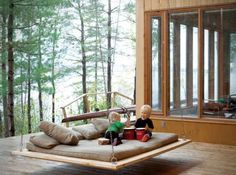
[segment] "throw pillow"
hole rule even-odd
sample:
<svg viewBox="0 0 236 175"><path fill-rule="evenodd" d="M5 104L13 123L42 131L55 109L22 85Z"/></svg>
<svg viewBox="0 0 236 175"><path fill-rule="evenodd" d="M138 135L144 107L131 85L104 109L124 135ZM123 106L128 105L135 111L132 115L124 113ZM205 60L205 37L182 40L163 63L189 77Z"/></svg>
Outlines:
<svg viewBox="0 0 236 175"><path fill-rule="evenodd" d="M51 137L55 139L59 142L63 144L76 145L78 144L79 140L79 139L73 131L62 126L57 125L53 123L45 121L42 121L39 126L40 129L46 134Z"/></svg>
<svg viewBox="0 0 236 175"><path fill-rule="evenodd" d="M106 132L104 131L106 131L110 124L108 119L100 118L95 118L91 120L91 122L95 127L101 134L104 133Z"/></svg>
<svg viewBox="0 0 236 175"><path fill-rule="evenodd" d="M47 136L49 135L44 134L40 134L40 135L31 136L30 138L30 142L31 142L35 145L40 147L48 149L52 148L57 145L59 144L59 142L51 137Z"/></svg>
<svg viewBox="0 0 236 175"><path fill-rule="evenodd" d="M90 123L88 124L76 126L72 128L73 130L79 132L87 139L95 139L99 137L100 137L100 133L95 127L92 123Z"/></svg>

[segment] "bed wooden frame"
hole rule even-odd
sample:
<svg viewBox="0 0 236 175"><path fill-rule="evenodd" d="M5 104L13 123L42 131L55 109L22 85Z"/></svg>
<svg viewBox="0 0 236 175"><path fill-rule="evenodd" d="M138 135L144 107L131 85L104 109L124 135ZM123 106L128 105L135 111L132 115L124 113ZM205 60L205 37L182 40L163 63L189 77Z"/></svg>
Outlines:
<svg viewBox="0 0 236 175"><path fill-rule="evenodd" d="M29 151L25 149L21 151L13 151L12 153L13 155L17 155L46 160L54 161L66 163L70 163L72 164L85 166L98 168L112 170L117 170L136 163L146 160L161 154L172 150L191 142L190 140L186 139L180 139L177 141L167 145L148 152L143 153L132 157L120 160L116 162L109 162L94 160L89 159L85 159L70 157L56 155Z"/></svg>

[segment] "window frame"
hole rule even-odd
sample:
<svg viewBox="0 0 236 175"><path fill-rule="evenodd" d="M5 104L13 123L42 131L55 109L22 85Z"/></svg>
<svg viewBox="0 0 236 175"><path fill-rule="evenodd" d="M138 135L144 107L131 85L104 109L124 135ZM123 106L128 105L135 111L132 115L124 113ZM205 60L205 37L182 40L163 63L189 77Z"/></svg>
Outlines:
<svg viewBox="0 0 236 175"><path fill-rule="evenodd" d="M211 6L204 6L185 8L171 9L167 9L156 11L147 11L143 13L145 13L144 24L145 24L144 31L144 84L145 82L144 89L144 103L152 104L152 91L151 87L152 83L151 70L152 65L151 64L151 43L150 45L151 37L151 20L150 20L153 16L157 16L161 18L161 52L162 68L163 66L162 73L163 76L162 81L162 111L152 111L152 113L158 117L165 117L178 119L176 117L168 115L170 108L169 100L170 96L170 89L169 82L170 84L169 69L169 14L173 13L184 12L197 12L198 16L198 113L196 117L192 118L187 117L183 115L184 118L196 120L201 119L213 121L215 120L222 121L229 121L236 122L236 119L230 119L206 117L203 113L204 95L204 50L204 36L203 15L204 11L224 9L236 8L236 3L232 3L223 5L222 4Z"/></svg>
<svg viewBox="0 0 236 175"><path fill-rule="evenodd" d="M160 43L161 65L163 66L163 57L164 59L163 52L163 38L164 40L163 34L164 28L163 13L157 12L146 12L145 15L145 36L144 43L145 51L144 70L144 103L151 104L152 104L152 31L152 19L153 17L157 17L161 19L161 44ZM162 79L161 85L162 89L161 100L161 110L157 111L152 111L153 114L162 115L164 114L164 92L163 94L164 88L164 81L163 68L162 69L162 76L161 81Z"/></svg>

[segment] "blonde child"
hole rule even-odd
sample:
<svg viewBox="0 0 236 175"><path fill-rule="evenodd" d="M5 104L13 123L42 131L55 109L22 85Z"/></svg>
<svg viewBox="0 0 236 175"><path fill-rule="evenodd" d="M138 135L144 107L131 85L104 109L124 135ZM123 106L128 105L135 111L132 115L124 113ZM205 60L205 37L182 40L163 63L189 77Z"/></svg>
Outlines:
<svg viewBox="0 0 236 175"><path fill-rule="evenodd" d="M119 134L122 133L125 126L128 127L129 127L130 120L129 117L128 117L126 122L124 123L121 122L120 114L116 112L111 112L109 115L109 120L111 124L110 125L107 130L105 134L105 138L109 139L111 144L114 146L116 146L120 144L122 144L121 138L120 138Z"/></svg>
<svg viewBox="0 0 236 175"><path fill-rule="evenodd" d="M151 111L152 110L150 105L143 105L140 110L141 112L141 118L137 119L137 120L135 124L135 128L145 128L146 132L145 130L145 135L143 136L141 140L142 142L146 142L150 139L152 135L152 131L154 128L154 126L152 120L150 119Z"/></svg>

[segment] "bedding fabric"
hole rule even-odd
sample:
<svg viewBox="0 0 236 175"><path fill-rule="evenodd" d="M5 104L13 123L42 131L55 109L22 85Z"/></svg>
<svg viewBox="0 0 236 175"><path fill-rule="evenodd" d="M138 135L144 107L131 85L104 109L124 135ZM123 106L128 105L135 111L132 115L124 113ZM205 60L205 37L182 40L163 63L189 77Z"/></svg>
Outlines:
<svg viewBox="0 0 236 175"><path fill-rule="evenodd" d="M81 125L73 127L72 126L72 130L76 131L77 132L81 133L81 135L87 139L96 139L100 137L101 136L100 133L95 127L92 123L88 123L90 124Z"/></svg>
<svg viewBox="0 0 236 175"><path fill-rule="evenodd" d="M27 143L27 149L30 151L40 152L45 153L65 156L70 157L75 157L79 158L97 160L109 162L111 160L112 154L112 149L111 145L100 145L99 145L97 139L92 140L81 140L78 145L73 146L65 145L58 145L54 147L51 149L46 149L35 146L32 142ZM178 136L176 134L170 133L159 133L161 132L155 133L154 131L152 138L147 142L141 142L137 140L122 140L123 144L114 147L115 156L117 160L121 160L130 157L146 152L156 149L163 146L174 142L178 140Z"/></svg>
<svg viewBox="0 0 236 175"><path fill-rule="evenodd" d="M44 148L49 149L54 147L55 146L60 144L59 142L51 137L50 137L47 135L43 133L42 134L33 136L30 137L30 143L31 141L34 145Z"/></svg>
<svg viewBox="0 0 236 175"><path fill-rule="evenodd" d="M108 119L100 118L95 118L91 120L91 122L99 132L101 134L105 133L105 132L109 126L110 124Z"/></svg>
<svg viewBox="0 0 236 175"><path fill-rule="evenodd" d="M73 145L77 145L79 141L79 139L74 131L68 129L62 126L58 125L55 124L47 121L41 121L39 127L44 133L53 138L59 142L63 144Z"/></svg>

